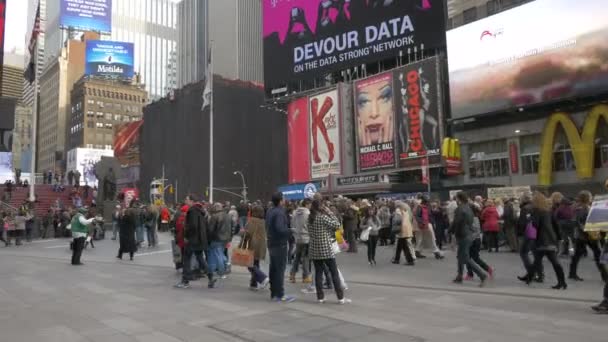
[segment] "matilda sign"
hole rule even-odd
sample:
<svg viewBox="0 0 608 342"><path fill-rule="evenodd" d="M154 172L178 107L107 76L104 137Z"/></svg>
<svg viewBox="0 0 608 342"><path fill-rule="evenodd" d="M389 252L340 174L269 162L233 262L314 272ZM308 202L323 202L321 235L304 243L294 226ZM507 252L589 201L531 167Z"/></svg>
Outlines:
<svg viewBox="0 0 608 342"><path fill-rule="evenodd" d="M132 43L108 41L90 40L86 42L86 75L104 76L122 78L132 78L134 73L134 46Z"/></svg>

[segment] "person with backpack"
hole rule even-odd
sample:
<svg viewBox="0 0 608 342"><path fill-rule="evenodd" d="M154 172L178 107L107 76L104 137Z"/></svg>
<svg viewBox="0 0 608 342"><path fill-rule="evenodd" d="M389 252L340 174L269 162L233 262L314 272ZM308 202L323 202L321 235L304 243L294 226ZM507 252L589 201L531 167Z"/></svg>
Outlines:
<svg viewBox="0 0 608 342"><path fill-rule="evenodd" d="M458 264L457 275L453 282L459 284L463 282L464 265L466 265L475 274L481 279L479 287L484 287L488 276L486 275L478 264L470 258L470 253L473 242L473 232L474 214L468 202L468 196L463 192L459 192L456 196L458 207L455 212L454 220L450 230L454 235L457 241L458 248L457 253Z"/></svg>
<svg viewBox="0 0 608 342"><path fill-rule="evenodd" d="M550 209L550 202L543 194L538 191L534 193L532 200L532 209L524 233L527 239L536 241L536 249L534 253L534 264L525 277L526 283L529 284L533 279L534 275L538 274L539 265L542 265L543 259L546 255L553 267L559 283L551 288L556 289L566 289L565 275L557 257L558 245L560 238L559 233L554 225Z"/></svg>

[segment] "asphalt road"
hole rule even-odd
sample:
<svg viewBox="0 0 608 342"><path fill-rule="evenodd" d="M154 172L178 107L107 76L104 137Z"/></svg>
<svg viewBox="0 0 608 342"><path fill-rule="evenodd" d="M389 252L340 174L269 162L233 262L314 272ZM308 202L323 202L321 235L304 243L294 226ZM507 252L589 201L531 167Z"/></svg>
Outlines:
<svg viewBox="0 0 608 342"><path fill-rule="evenodd" d="M607 316L593 314L588 306L600 299L602 284L590 259L582 259L580 275L587 280L581 283L570 283L567 291L550 290L555 281L550 265L546 264L547 282L528 287L514 278L523 272L517 255L509 253L483 254L484 258L497 269L495 280L483 289L477 287L477 281L455 286L451 281L455 273L455 255L447 250L445 260L423 259L414 267L389 264L393 247L378 247L377 267L367 265L365 246L360 246L358 254L339 254L338 262L349 286L347 294L354 302L343 306L337 304L333 293L326 294L326 304L317 304L315 296L301 293L302 283L287 284L287 292L298 296L297 301L289 304L270 302L268 292L248 292L248 273L239 267L215 289L206 289L206 282L193 282L191 289L181 290L172 287L180 279L172 264L168 235L161 235L161 245L154 249L141 249L133 262L114 258L119 243L110 240L98 241L95 249L87 249L83 256L84 267L69 266L68 239L37 241L22 247L0 248L0 341L146 341L464 341L607 341L608 335Z"/></svg>

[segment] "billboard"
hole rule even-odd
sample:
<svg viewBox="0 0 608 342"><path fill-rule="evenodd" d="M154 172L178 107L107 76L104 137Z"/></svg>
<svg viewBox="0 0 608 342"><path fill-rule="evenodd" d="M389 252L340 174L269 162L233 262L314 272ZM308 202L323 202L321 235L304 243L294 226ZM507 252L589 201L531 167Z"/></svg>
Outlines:
<svg viewBox="0 0 608 342"><path fill-rule="evenodd" d="M288 159L289 183L307 182L311 179L310 174L309 135L309 99L306 97L293 100L287 107L288 115L288 150L289 148Z"/></svg>
<svg viewBox="0 0 608 342"><path fill-rule="evenodd" d="M324 178L331 174L341 174L341 137L340 126L341 120L340 109L340 105L338 101L338 89L333 90L310 97L310 144L311 178L314 179Z"/></svg>
<svg viewBox="0 0 608 342"><path fill-rule="evenodd" d="M440 162L441 138L442 102L440 97L438 62L437 58L430 58L393 71L396 98L395 102L396 114L396 129L397 149L399 157L399 167L412 167L421 165L420 159L428 157L430 165Z"/></svg>
<svg viewBox="0 0 608 342"><path fill-rule="evenodd" d="M130 43L98 40L88 40L86 43L86 49L85 74L90 75L124 78L132 78L134 74L134 44Z"/></svg>
<svg viewBox="0 0 608 342"><path fill-rule="evenodd" d="M391 168L395 166L395 156L394 135L395 121L393 79L392 72L379 75L355 82L355 98L358 156L358 171L366 171L385 168Z"/></svg>
<svg viewBox="0 0 608 342"><path fill-rule="evenodd" d="M93 31L107 34L111 33L112 19L112 0L89 0L85 1L79 0L60 0L60 26L63 28L68 28L85 31Z"/></svg>
<svg viewBox="0 0 608 342"><path fill-rule="evenodd" d="M140 165L140 156L139 145L140 131L144 123L143 119L138 121L132 122L119 125L116 127L114 137L114 155L117 159L121 167L128 167Z"/></svg>
<svg viewBox="0 0 608 342"><path fill-rule="evenodd" d="M95 164L101 160L101 157L114 157L114 153L113 150L82 148L76 148L69 151L68 152L67 170L77 170L81 173L80 185L98 186L98 180L95 171Z"/></svg>
<svg viewBox="0 0 608 342"><path fill-rule="evenodd" d="M462 118L481 114L508 110L525 106L599 94L608 90L608 21L608 8L604 1L590 0L579 0L574 7L571 0L538 0L481 20L447 32L452 118Z"/></svg>
<svg viewBox="0 0 608 342"><path fill-rule="evenodd" d="M375 0L263 0L263 28L264 44L265 82L268 88L280 87L293 80L310 78L323 74L397 56L401 53L406 56L408 49L435 49L445 45L445 31L444 0L379 1Z"/></svg>
<svg viewBox="0 0 608 342"><path fill-rule="evenodd" d="M310 182L312 183L307 183L288 185L282 186L278 189L283 195L286 200L302 200L306 198L311 199L313 198L314 194L320 190L321 186L320 182Z"/></svg>

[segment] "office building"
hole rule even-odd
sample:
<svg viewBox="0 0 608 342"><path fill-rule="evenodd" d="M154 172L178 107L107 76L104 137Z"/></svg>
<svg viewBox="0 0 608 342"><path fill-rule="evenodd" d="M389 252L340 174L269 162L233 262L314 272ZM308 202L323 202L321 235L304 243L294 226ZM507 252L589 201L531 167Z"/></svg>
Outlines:
<svg viewBox="0 0 608 342"><path fill-rule="evenodd" d="M71 113L70 94L75 82L81 78L84 73L86 40L94 40L99 38L98 34L89 32L84 34L81 40L69 40L61 51L61 55L53 62L48 62L40 78L40 100L37 139L37 170L41 172L48 169L57 170L65 170L66 131L67 123Z"/></svg>
<svg viewBox="0 0 608 342"><path fill-rule="evenodd" d="M23 73L24 69L21 67L17 67L6 64L3 66L2 77L2 86L0 95L3 97L7 97L15 99L20 103L22 99L23 89L22 79L23 81Z"/></svg>
<svg viewBox="0 0 608 342"><path fill-rule="evenodd" d="M147 102L147 93L142 86L118 80L101 79L89 76L84 76L75 84L71 94L71 108L68 150L79 148L113 150L114 130L118 125L142 119L143 109Z"/></svg>
<svg viewBox="0 0 608 342"><path fill-rule="evenodd" d="M15 115L13 133L12 155L13 167L22 169L22 171L29 171L30 161L29 155L31 155L32 125L32 107L22 104L18 104L15 109Z"/></svg>
<svg viewBox="0 0 608 342"><path fill-rule="evenodd" d="M180 88L188 84L202 80L205 76L208 58L207 54L209 41L213 41L213 73L227 78L258 82L263 82L262 5L262 1L234 0L213 1L201 0L184 0L179 4L178 17L178 30L177 87Z"/></svg>
<svg viewBox="0 0 608 342"><path fill-rule="evenodd" d="M177 3L173 0L112 0L112 26L110 35L102 35L100 39L134 43L135 73L139 75L140 81L144 84L152 100L165 96L170 87L169 78L172 73L169 69L176 68L175 63L170 63L171 53L176 49L177 39ZM46 52L47 56L46 61L52 60L63 47L63 42L75 36L79 32L69 32L60 28L59 24L60 16L59 0L48 3L47 13Z"/></svg>
<svg viewBox="0 0 608 342"><path fill-rule="evenodd" d="M448 24L448 29L455 28L483 18L518 6L534 0L447 0Z"/></svg>

